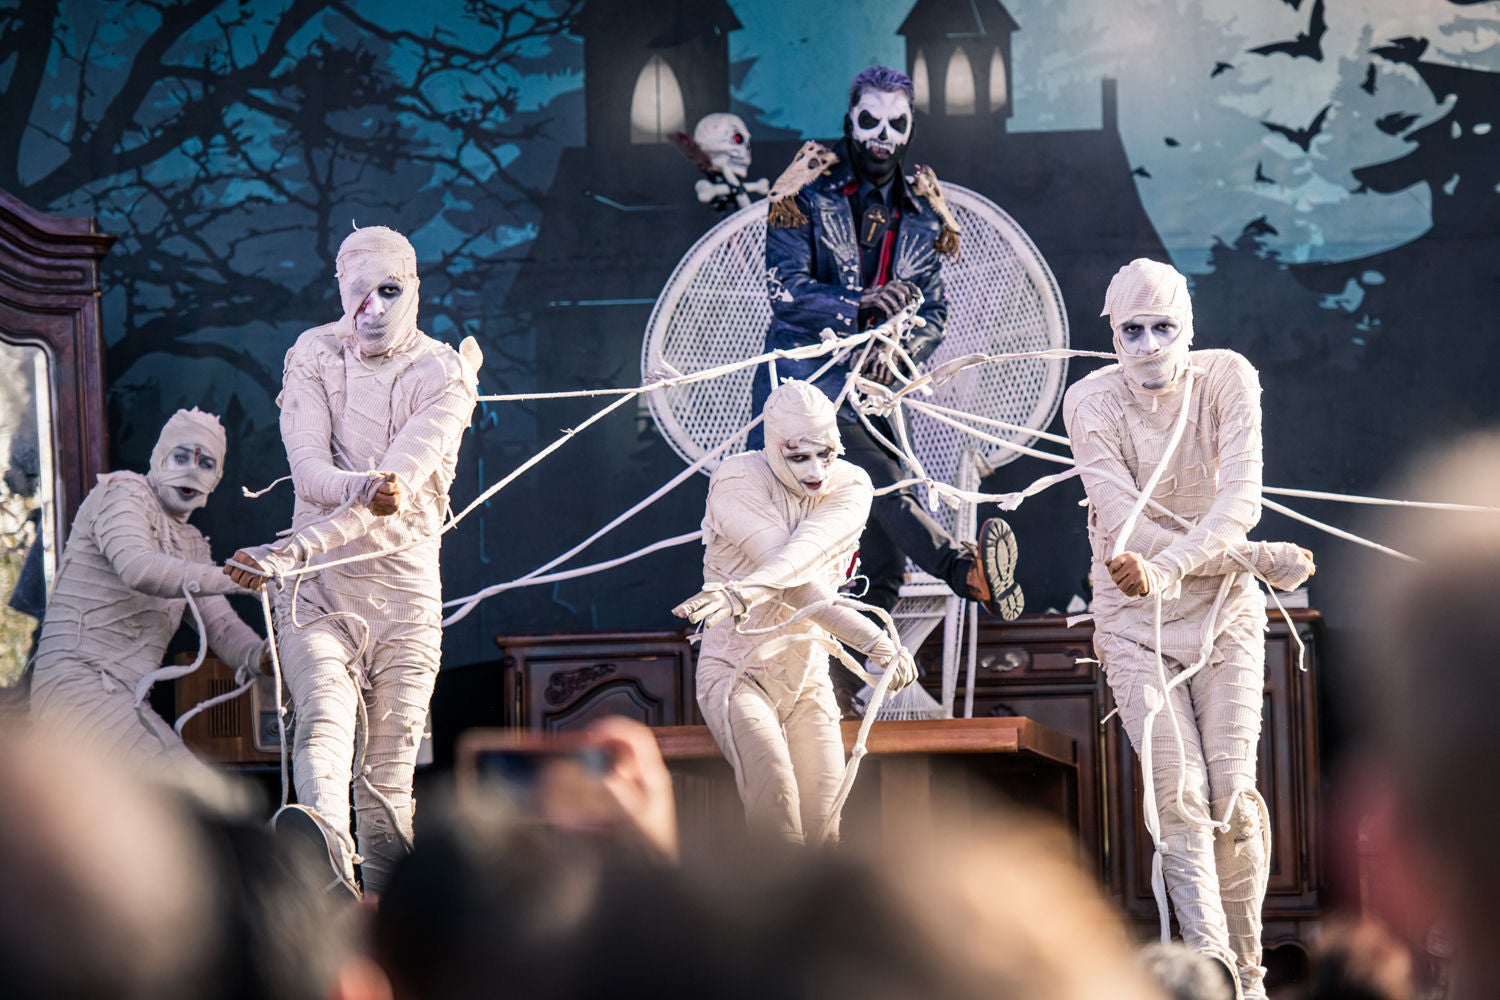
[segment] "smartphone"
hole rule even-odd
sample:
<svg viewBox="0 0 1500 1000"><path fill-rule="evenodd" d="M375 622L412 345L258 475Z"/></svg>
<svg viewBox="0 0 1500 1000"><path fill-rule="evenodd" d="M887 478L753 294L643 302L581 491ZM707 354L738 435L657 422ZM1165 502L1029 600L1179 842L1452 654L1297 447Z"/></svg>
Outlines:
<svg viewBox="0 0 1500 1000"><path fill-rule="evenodd" d="M525 820L576 830L598 829L614 822L620 809L603 782L614 764L607 749L585 743L578 734L552 734L503 730L469 730L461 735L458 746L458 782L461 795L472 798L504 799Z"/></svg>

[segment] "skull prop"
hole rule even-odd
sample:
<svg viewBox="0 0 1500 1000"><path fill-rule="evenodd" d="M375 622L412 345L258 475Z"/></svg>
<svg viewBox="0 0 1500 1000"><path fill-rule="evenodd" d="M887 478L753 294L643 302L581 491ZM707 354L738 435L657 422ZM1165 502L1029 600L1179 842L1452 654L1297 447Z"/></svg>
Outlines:
<svg viewBox="0 0 1500 1000"><path fill-rule="evenodd" d="M721 171L732 171L742 178L747 172L751 162L749 130L739 116L728 113L712 113L703 117L697 124L693 133L693 140L710 159L714 167Z"/></svg>

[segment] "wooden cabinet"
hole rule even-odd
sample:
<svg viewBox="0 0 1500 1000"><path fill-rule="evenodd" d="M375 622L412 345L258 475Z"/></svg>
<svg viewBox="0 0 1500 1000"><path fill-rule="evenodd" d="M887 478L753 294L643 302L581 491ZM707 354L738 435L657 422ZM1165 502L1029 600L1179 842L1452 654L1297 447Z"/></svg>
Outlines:
<svg viewBox="0 0 1500 1000"><path fill-rule="evenodd" d="M973 716L980 717L1025 716L1074 739L1079 765L1080 835L1087 853L1096 859L1100 878L1129 917L1153 928L1158 917L1150 887L1151 841L1140 818L1140 774L1136 758L1118 721L1100 722L1114 708L1106 682L1092 662L1092 629L1086 624L1070 630L1059 616L1026 616L1012 624L985 618L980 625ZM1257 778L1273 823L1273 845L1264 937L1267 947L1305 941L1305 925L1319 916L1321 876L1317 847L1320 841L1317 717L1315 673L1323 619L1317 611L1295 610L1291 627L1278 615L1272 616L1266 642L1266 688ZM940 682L941 649L933 642L919 652L925 683L935 689ZM1305 645L1306 672L1297 667L1297 638Z"/></svg>
<svg viewBox="0 0 1500 1000"><path fill-rule="evenodd" d="M578 728L606 715L622 715L652 726L692 725L701 722L693 694L694 652L681 632L639 632L532 636L498 636L495 641L503 653L502 670L506 725L554 732Z"/></svg>

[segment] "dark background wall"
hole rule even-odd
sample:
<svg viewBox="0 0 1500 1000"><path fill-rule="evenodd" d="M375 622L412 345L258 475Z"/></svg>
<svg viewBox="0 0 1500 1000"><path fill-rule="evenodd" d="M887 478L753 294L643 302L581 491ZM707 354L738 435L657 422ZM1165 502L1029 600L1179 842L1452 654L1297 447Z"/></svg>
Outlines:
<svg viewBox="0 0 1500 1000"><path fill-rule="evenodd" d="M285 473L274 404L283 353L300 331L339 314L332 256L352 222L389 224L409 234L422 260L422 328L451 344L472 333L485 349L484 393L635 385L644 323L672 266L717 217L693 198L694 168L669 144L631 142L629 122L642 71L655 57L677 83L687 130L704 113L732 109L750 124L755 175L775 176L803 137L837 137L848 78L876 60L928 71L928 110L919 115L911 158L994 199L1027 230L1060 281L1076 347L1108 347L1098 305L1112 270L1137 254L1171 258L1194 282L1199 345L1236 347L1262 371L1269 484L1369 493L1407 456L1496 417L1494 322L1499 234L1500 19L1491 5L1428 0L1259 0L1241 4L914 0L809 5L775 0L395 4L281 1L143 3L0 1L0 185L47 212L93 215L120 240L104 266L111 444L116 467L142 469L165 415L193 404L222 414L231 444L225 485L200 517L220 559L287 524L289 493L244 502L237 492ZM505 490L448 537L444 586L450 598L521 575L590 533L682 468L640 407L626 407ZM597 576L494 597L446 636L448 666L491 659L494 634L670 627L669 607L696 587L699 551L690 545ZM482 404L464 446L454 501L460 506L598 406L576 402ZM1022 580L1034 610L1062 606L1085 586L1086 554L1076 484L1031 500L1015 516L1023 547ZM1350 546L1271 514L1258 534L1307 543L1322 557L1312 596L1337 631L1360 625L1339 569ZM706 480L696 479L581 558L603 559L697 527ZM1024 460L1000 468L986 486L1014 490L1048 469ZM1347 506L1293 503L1345 527L1356 523ZM972 79L975 110L967 114L951 87Z"/></svg>

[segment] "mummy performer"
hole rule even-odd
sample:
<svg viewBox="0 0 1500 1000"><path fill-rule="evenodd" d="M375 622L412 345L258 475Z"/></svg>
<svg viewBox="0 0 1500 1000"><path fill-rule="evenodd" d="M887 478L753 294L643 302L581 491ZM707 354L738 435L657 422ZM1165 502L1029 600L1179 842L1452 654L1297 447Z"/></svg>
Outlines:
<svg viewBox="0 0 1500 1000"><path fill-rule="evenodd" d="M102 475L79 507L47 605L35 660L31 710L38 722L126 757L164 760L170 766L204 767L146 701L146 677L159 669L168 644L183 619L191 591L206 638L215 655L242 675L260 671L266 654L264 641L236 613L222 595L244 591L224 576L211 557L208 541L187 519L204 504L222 477L226 436L216 416L194 409L177 411L164 425L150 458L149 473L116 472Z"/></svg>
<svg viewBox="0 0 1500 1000"><path fill-rule="evenodd" d="M340 877L352 889L355 861L361 860L365 892L379 893L411 837L414 767L439 664L441 637L439 547L459 446L475 405L479 349L469 337L458 353L417 329L418 283L415 251L401 233L379 226L357 229L339 247L337 272L344 317L304 332L286 355L281 406L281 431L296 492L293 531L280 541L240 552L232 562L275 577L308 564L317 570L282 582L275 603L278 648L296 711L294 770L298 801L321 826ZM259 586L263 576L227 565L225 571L247 586ZM349 832L349 793L353 778L359 859ZM319 564L374 553L369 558L321 570Z"/></svg>
<svg viewBox="0 0 1500 1000"><path fill-rule="evenodd" d="M922 297L918 315L925 325L909 330L902 349L918 364L931 355L942 339L947 313L939 255L958 251L958 227L944 204L935 176L926 166L904 178L900 160L912 133L912 83L906 75L885 66L860 72L850 87L844 138L833 150L808 142L772 189L766 238L767 285L774 317L765 342L768 351L817 343L825 327L842 336L880 324ZM861 564L870 581L865 600L887 611L896 605L908 557L959 595L980 602L990 612L1012 620L1022 611L1022 594L1014 579L1015 539L1007 524L997 518L986 522L977 547L960 545L931 517L910 487L876 497L860 546ZM909 477L896 456L845 404L837 415L848 461L866 471L877 489ZM887 386L896 379L889 353L872 351L862 375ZM850 373L847 363L831 367L815 384L832 399L838 400ZM824 360L776 362L779 378L810 378ZM762 365L755 370L751 402L758 413L772 387L768 371ZM870 425L889 442L897 440L889 419L872 416ZM750 447L759 447L758 429L752 432Z"/></svg>
<svg viewBox="0 0 1500 1000"><path fill-rule="evenodd" d="M1268 872L1270 829L1265 803L1256 788L1256 749L1260 734L1264 662L1265 603L1249 567L1276 587L1292 590L1315 570L1311 553L1291 543L1246 541L1260 514L1262 461L1260 393L1257 373L1243 357L1229 350L1189 351L1194 332L1186 279L1169 265L1139 258L1118 271L1104 300L1119 363L1093 373L1067 390L1063 416L1088 496L1096 649L1132 744L1149 771L1147 816L1158 812L1157 857L1185 942L1235 966L1245 997L1264 997L1260 916ZM1150 507L1139 510L1139 492L1192 526Z"/></svg>
<svg viewBox="0 0 1500 1000"><path fill-rule="evenodd" d="M766 448L728 457L712 475L704 520L704 589L674 609L674 614L706 625L697 668L697 700L714 738L733 766L750 825L793 841L837 838L838 815L830 815L845 769L839 717L829 676L830 635L869 656L882 670L893 670L893 691L916 678L911 656L859 611L831 601L843 583L868 516L872 493L868 473L836 457L843 450L834 407L825 395L808 383L788 380L771 393L764 407ZM745 632L771 628L768 634L750 635Z"/></svg>

